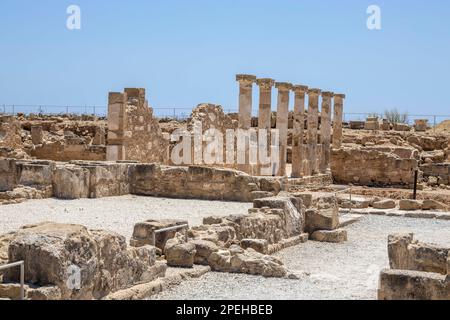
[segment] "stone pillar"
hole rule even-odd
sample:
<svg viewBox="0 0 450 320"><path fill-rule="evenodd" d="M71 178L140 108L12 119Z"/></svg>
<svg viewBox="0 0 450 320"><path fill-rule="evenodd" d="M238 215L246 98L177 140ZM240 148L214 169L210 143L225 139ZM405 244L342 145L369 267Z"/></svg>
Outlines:
<svg viewBox="0 0 450 320"><path fill-rule="evenodd" d="M305 117L305 95L309 87L305 86L298 85L293 87L293 91L295 92L294 109L293 137L292 144L292 178L298 178L302 177L303 173L303 163L305 159L303 147L304 139L303 140Z"/></svg>
<svg viewBox="0 0 450 320"><path fill-rule="evenodd" d="M43 131L42 126L33 126L31 127L31 131L32 143L35 145L41 145L43 142Z"/></svg>
<svg viewBox="0 0 450 320"><path fill-rule="evenodd" d="M127 120L126 117L127 95L126 93L109 93L108 108L108 127L107 150L107 161L126 160L125 145L125 133Z"/></svg>
<svg viewBox="0 0 450 320"><path fill-rule="evenodd" d="M242 129L247 130L251 128L252 110L252 91L253 85L256 81L256 76L250 75L237 75L235 80L239 82L239 128Z"/></svg>
<svg viewBox="0 0 450 320"><path fill-rule="evenodd" d="M319 97L321 93L321 89L309 89L308 92L309 99L308 110L308 137L307 142L308 166L307 175L314 175L318 172L317 153L318 131L318 113Z"/></svg>
<svg viewBox="0 0 450 320"><path fill-rule="evenodd" d="M287 151L288 131L289 105L289 95L291 90L293 86L289 83L278 82L274 85L278 90L277 117L276 129L278 130L280 139L280 153L279 164L277 172L277 176L285 176L286 174Z"/></svg>
<svg viewBox="0 0 450 320"><path fill-rule="evenodd" d="M322 95L321 123L321 141L322 151L320 161L320 173L324 174L330 171L331 143L331 108L332 98L335 94L331 92L323 92Z"/></svg>
<svg viewBox="0 0 450 320"><path fill-rule="evenodd" d="M347 97L343 94L336 94L334 97L334 107L333 130L333 149L337 149L341 148L342 144L343 128L342 121L343 123L343 105L344 99Z"/></svg>
<svg viewBox="0 0 450 320"><path fill-rule="evenodd" d="M241 75L236 75L236 79L239 83L239 129L245 130L249 130L251 128L252 112L252 93L253 85L256 81L256 76L250 75ZM246 141L245 148L246 160L246 164L242 164L238 165L238 170L245 172L249 174L253 174L252 173L249 156L249 147L250 141Z"/></svg>
<svg viewBox="0 0 450 320"><path fill-rule="evenodd" d="M259 103L258 126L259 131L263 129L267 130L268 136L268 146L270 146L270 142L271 140L270 136L271 124L271 118L272 110L271 106L272 94L272 88L276 82L273 79L266 78L262 79L257 79L257 85L259 86L260 94L259 99L260 99ZM261 175L261 168L262 170L261 164L258 164L258 175ZM259 146L258 150L261 148ZM268 147L269 151L271 149Z"/></svg>

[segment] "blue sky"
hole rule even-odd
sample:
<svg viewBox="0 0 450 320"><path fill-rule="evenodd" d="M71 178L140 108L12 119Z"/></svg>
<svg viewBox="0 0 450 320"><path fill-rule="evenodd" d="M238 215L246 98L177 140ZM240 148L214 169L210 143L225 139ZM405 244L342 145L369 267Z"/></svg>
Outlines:
<svg viewBox="0 0 450 320"><path fill-rule="evenodd" d="M347 94L345 108L347 112L382 112L388 108L396 107L411 114L450 114L450 2L446 0L417 1L341 0L304 1L298 0L221 0L168 0L164 1L112 0L39 0L1 0L0 5L0 104L106 105L108 91L120 91L125 87L146 87L150 104L155 107L192 107L202 102L218 103L229 109L237 106L238 92L235 73L248 73ZM380 5L382 12L382 31L369 31L366 26L366 8L372 4ZM82 30L71 31L66 28L66 8L71 4L79 5L82 11Z"/></svg>

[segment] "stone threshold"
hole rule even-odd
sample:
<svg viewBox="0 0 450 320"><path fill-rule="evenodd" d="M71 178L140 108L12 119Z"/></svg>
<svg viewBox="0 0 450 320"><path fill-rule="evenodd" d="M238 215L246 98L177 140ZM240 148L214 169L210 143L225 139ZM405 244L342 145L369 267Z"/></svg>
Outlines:
<svg viewBox="0 0 450 320"><path fill-rule="evenodd" d="M180 284L184 281L195 278L199 278L211 271L211 267L207 266L194 265L193 269L175 268L169 267L166 271L165 277L159 278L153 281L146 283L137 285L130 288L113 293L104 298L103 300L144 300L149 299L153 296Z"/></svg>
<svg viewBox="0 0 450 320"><path fill-rule="evenodd" d="M348 209L340 209L340 214L347 214L372 215L395 217L415 218L424 219L429 219L446 220L450 221L450 212L421 211L403 211L396 209L391 209L385 210L369 208L367 209L352 209L351 211Z"/></svg>

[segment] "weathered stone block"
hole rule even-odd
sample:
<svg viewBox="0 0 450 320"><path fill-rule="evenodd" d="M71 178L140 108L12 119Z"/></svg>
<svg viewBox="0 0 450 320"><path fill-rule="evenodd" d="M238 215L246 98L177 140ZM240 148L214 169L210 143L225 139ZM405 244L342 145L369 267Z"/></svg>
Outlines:
<svg viewBox="0 0 450 320"><path fill-rule="evenodd" d="M268 241L264 239L244 239L240 241L240 246L245 250L249 248L251 248L257 252L261 253L262 254L268 254Z"/></svg>
<svg viewBox="0 0 450 320"><path fill-rule="evenodd" d="M306 220L305 231L311 234L316 231L321 230L336 230L339 226L339 217L337 208L332 208L328 209L324 209L320 210L316 209L312 209L306 210L305 214Z"/></svg>
<svg viewBox="0 0 450 320"><path fill-rule="evenodd" d="M392 209L396 208L396 202L393 200L381 200L383 201L378 201L373 203L373 208L376 209L384 210L385 209Z"/></svg>
<svg viewBox="0 0 450 320"><path fill-rule="evenodd" d="M54 172L53 177L53 193L56 198L63 199L72 199L89 198L89 171L79 167L73 166L66 166L57 166Z"/></svg>
<svg viewBox="0 0 450 320"><path fill-rule="evenodd" d="M190 241L195 245L195 247L196 253L194 259L194 263L197 264L204 265L208 265L208 261L207 263L209 256L214 252L218 252L219 248L215 243L210 241L198 239Z"/></svg>
<svg viewBox="0 0 450 320"><path fill-rule="evenodd" d="M403 270L382 270L380 277L380 286L378 292L378 300L450 300L450 282L446 281L445 276L439 275L440 274Z"/></svg>
<svg viewBox="0 0 450 320"><path fill-rule="evenodd" d="M422 208L422 202L417 200L400 200L399 204L400 210L404 211L408 211L421 210Z"/></svg>
<svg viewBox="0 0 450 320"><path fill-rule="evenodd" d="M155 234L156 229L157 230L183 225L188 224L188 221L182 220L165 219L161 220L150 220L140 223L135 224L133 233L132 237L130 241L130 245L135 247L139 247L147 245L152 245L160 249L160 250L164 250L166 243L169 239L174 238L177 232L182 231L181 229L179 230L169 231ZM155 238L156 242L157 243L153 243L153 238Z"/></svg>
<svg viewBox="0 0 450 320"><path fill-rule="evenodd" d="M99 299L110 293L130 286L136 283L147 280L151 275L150 267L155 263L156 255L154 247L147 247L127 249L125 238L114 233L96 230L89 230L83 226L48 223L26 227L17 232L9 246L8 252L9 262L25 260L25 282L39 286L57 286L61 292L61 299ZM4 275L7 281L19 282L19 270L11 269ZM71 280L74 273L79 275L80 284L74 284Z"/></svg>
<svg viewBox="0 0 450 320"><path fill-rule="evenodd" d="M340 243L345 242L348 240L347 231L342 229L338 229L329 231L324 230L316 231L312 234L311 239L315 241L323 242L336 243Z"/></svg>
<svg viewBox="0 0 450 320"><path fill-rule="evenodd" d="M180 243L176 238L168 240L164 249L164 252L168 265L174 267L182 267L189 268L193 267L195 255L196 255L196 245L190 242L186 243Z"/></svg>

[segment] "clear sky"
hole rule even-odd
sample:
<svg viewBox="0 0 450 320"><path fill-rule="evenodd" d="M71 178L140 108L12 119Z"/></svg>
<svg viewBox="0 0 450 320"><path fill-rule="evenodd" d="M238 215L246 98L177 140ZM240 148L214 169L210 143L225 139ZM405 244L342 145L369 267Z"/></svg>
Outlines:
<svg viewBox="0 0 450 320"><path fill-rule="evenodd" d="M150 104L155 107L192 107L202 102L218 103L227 108L237 107L239 87L235 81L235 73L246 73L347 94L345 108L347 112L382 112L388 108L396 107L411 114L450 114L450 0L413 1L401 0L323 0L313 1L291 0L144 0L38 0L0 0L0 104L106 105L108 91L120 91L125 87L146 87ZM382 26L381 31L371 31L366 28L367 7L373 4L380 6ZM66 29L67 7L76 3L81 9L81 30Z"/></svg>

